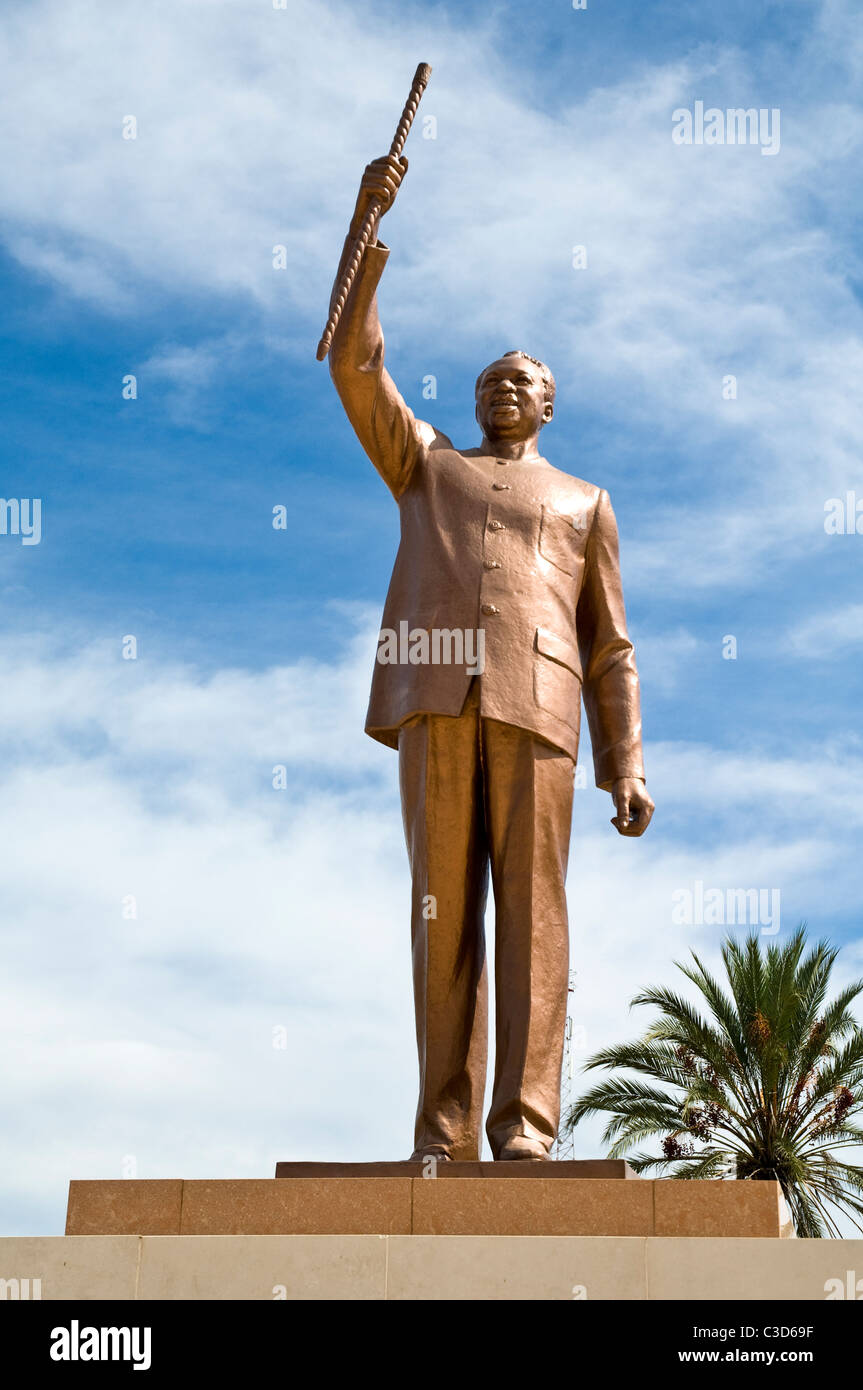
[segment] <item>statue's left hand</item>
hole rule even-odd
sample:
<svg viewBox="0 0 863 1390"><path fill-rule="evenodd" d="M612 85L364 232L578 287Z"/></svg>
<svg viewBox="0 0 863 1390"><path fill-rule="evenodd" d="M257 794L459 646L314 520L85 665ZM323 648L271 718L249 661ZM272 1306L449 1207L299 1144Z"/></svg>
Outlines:
<svg viewBox="0 0 863 1390"><path fill-rule="evenodd" d="M654 810L654 804L648 793L644 781L636 778L621 778L614 782L611 792L615 805L617 814L611 821L621 835L633 837L642 835L649 824Z"/></svg>

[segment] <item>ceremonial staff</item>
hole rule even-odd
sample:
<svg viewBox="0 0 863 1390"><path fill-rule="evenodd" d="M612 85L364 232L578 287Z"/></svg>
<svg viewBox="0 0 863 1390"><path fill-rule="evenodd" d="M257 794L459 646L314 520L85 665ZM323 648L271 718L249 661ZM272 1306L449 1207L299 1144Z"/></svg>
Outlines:
<svg viewBox="0 0 863 1390"><path fill-rule="evenodd" d="M318 361L324 360L328 353L347 298L369 241L373 227L382 210L382 204L376 200L369 207L361 227L353 243L350 256L338 288L332 311L317 348L316 356ZM427 64L420 64L415 73L410 93L402 114L389 153L390 157L400 157L422 95L431 75L431 67Z"/></svg>

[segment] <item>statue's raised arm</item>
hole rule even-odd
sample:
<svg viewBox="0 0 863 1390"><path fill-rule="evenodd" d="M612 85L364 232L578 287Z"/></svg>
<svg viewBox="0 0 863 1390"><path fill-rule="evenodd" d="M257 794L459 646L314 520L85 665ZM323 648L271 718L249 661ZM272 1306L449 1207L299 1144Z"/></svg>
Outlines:
<svg viewBox="0 0 863 1390"><path fill-rule="evenodd" d="M384 341L377 308L377 287L390 252L378 239L379 219L390 209L407 167L407 160L388 155L369 163L364 173L331 296L331 311L336 301L346 268L370 208L379 205L380 213L374 218L369 240L341 313L329 353L330 371L339 397L362 446L396 498L402 494L411 477L420 450L435 436L431 427L415 419L384 365Z"/></svg>

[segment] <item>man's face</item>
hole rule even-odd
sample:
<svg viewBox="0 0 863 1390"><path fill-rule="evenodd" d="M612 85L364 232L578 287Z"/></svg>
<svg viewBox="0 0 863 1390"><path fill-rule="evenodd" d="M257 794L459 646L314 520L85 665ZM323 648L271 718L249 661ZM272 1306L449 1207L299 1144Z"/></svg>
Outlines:
<svg viewBox="0 0 863 1390"><path fill-rule="evenodd" d="M476 403L476 417L486 437L490 440L522 441L528 439L553 417L553 407L545 398L545 388L539 368L525 358L514 356L498 360L487 367L480 378Z"/></svg>

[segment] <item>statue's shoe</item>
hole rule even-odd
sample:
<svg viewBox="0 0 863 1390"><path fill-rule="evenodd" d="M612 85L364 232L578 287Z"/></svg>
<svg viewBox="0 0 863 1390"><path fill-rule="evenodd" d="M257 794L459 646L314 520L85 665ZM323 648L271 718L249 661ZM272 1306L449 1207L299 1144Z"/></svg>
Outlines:
<svg viewBox="0 0 863 1390"><path fill-rule="evenodd" d="M424 1161L429 1158L433 1158L437 1161L452 1161L452 1156L447 1150L440 1146L430 1146L422 1149L418 1149L413 1152L409 1161Z"/></svg>
<svg viewBox="0 0 863 1390"><path fill-rule="evenodd" d="M520 1135L514 1135L506 1140L497 1156L498 1161L548 1160L548 1153L542 1142Z"/></svg>

